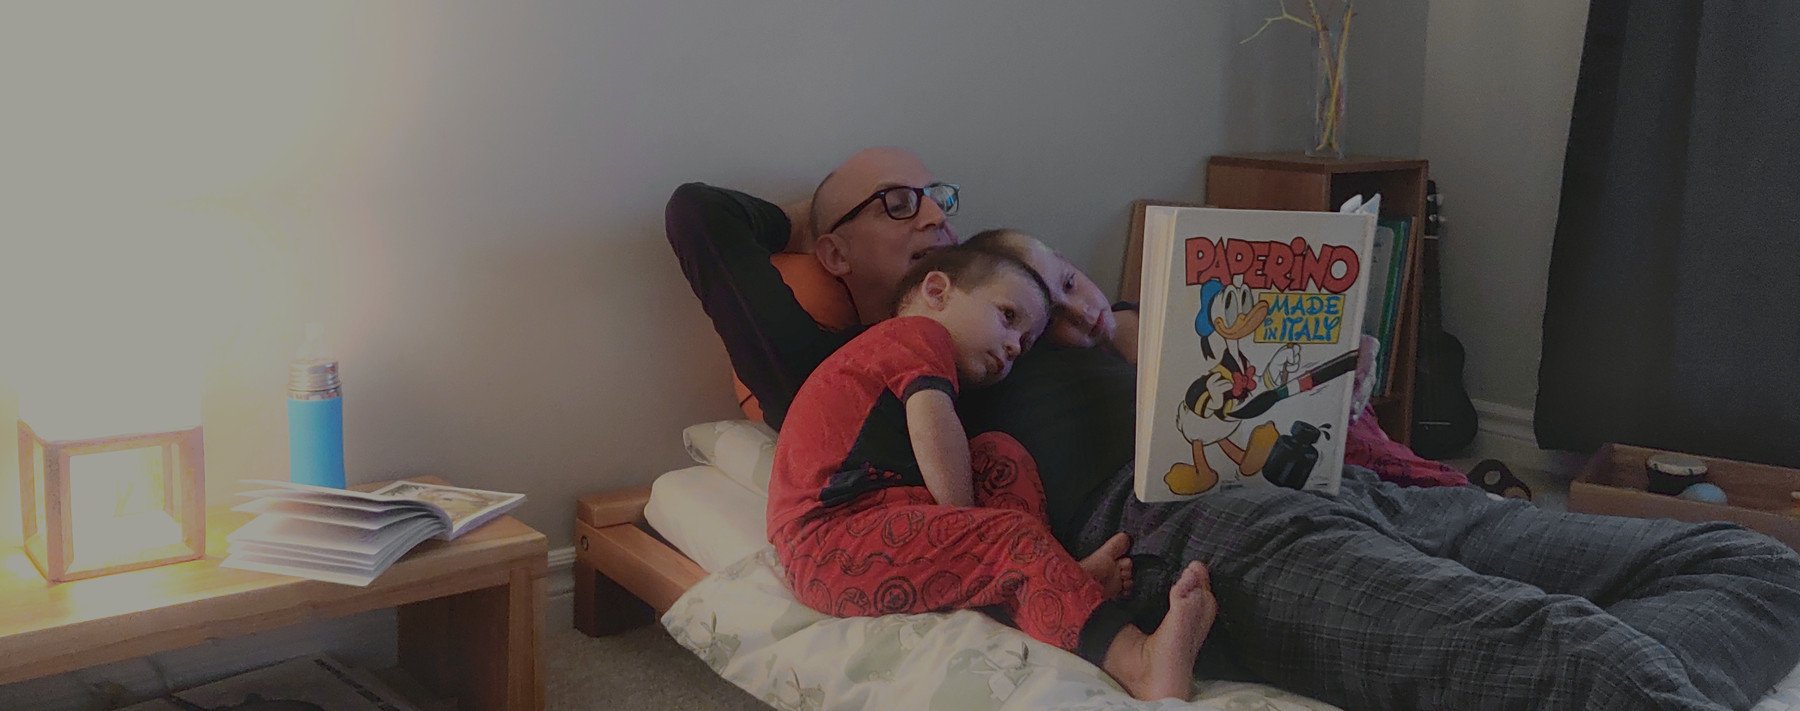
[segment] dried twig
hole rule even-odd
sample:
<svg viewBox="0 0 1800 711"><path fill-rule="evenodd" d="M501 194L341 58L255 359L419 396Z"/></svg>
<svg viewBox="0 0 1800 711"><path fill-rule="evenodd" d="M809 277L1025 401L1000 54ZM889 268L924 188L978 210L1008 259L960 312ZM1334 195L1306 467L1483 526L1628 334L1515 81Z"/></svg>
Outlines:
<svg viewBox="0 0 1800 711"><path fill-rule="evenodd" d="M1285 0L1277 0L1282 14L1265 18L1259 29L1239 44L1247 43L1257 38L1272 25L1283 22L1291 22L1314 31L1318 63L1324 73L1326 101L1321 105L1321 113L1318 117L1322 141L1315 149L1337 151L1338 130L1341 123L1343 84L1342 68L1346 59L1349 35L1352 21L1354 0L1346 0L1343 4L1343 16L1334 41L1333 33L1321 14L1316 0L1306 0L1307 17L1302 17L1286 10Z"/></svg>
<svg viewBox="0 0 1800 711"><path fill-rule="evenodd" d="M1264 23L1254 34L1239 43L1244 44L1253 40L1273 24L1284 21L1291 21L1318 32L1319 25L1288 13L1285 8L1285 0L1279 0L1282 12L1280 16L1265 18Z"/></svg>
<svg viewBox="0 0 1800 711"><path fill-rule="evenodd" d="M1330 65L1330 104L1331 108L1328 112L1324 134L1327 138L1327 144L1322 148L1335 148L1329 138L1337 135L1335 129L1341 117L1342 110L1340 104L1343 87L1343 69L1345 60L1353 15L1351 3L1346 3L1337 43L1335 63Z"/></svg>

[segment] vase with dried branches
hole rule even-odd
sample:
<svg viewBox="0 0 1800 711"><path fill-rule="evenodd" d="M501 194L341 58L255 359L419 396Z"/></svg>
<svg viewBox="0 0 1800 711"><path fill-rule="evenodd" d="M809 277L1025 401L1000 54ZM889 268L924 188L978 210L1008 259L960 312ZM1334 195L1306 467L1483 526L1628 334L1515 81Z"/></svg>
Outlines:
<svg viewBox="0 0 1800 711"><path fill-rule="evenodd" d="M1312 30L1315 60L1315 90L1313 98L1313 139L1305 154L1315 157L1340 158L1344 157L1343 134L1346 104L1344 73L1353 14L1353 0L1343 0L1341 23L1334 32L1326 22L1315 0L1306 0L1307 17L1301 17L1287 11L1284 0L1278 0L1281 12L1278 16L1265 18L1263 25L1243 42L1249 42L1277 23L1290 22Z"/></svg>

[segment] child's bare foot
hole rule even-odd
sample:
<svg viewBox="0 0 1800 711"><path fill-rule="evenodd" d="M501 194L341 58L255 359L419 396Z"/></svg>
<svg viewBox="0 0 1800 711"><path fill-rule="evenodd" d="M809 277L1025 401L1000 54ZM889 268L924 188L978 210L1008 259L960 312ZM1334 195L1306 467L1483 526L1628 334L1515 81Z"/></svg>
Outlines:
<svg viewBox="0 0 1800 711"><path fill-rule="evenodd" d="M1150 635L1147 645L1151 655L1151 680L1158 693L1185 698L1192 686L1193 668L1198 652L1208 636L1218 611L1217 601L1211 590L1209 572L1203 563L1191 562L1171 589L1169 595L1170 604L1168 612L1154 633Z"/></svg>
<svg viewBox="0 0 1800 711"><path fill-rule="evenodd" d="M1117 599L1129 596L1133 588L1132 562L1126 555L1130 546L1130 536L1121 532L1110 538L1094 553L1079 561L1080 567L1101 584L1108 599Z"/></svg>
<svg viewBox="0 0 1800 711"><path fill-rule="evenodd" d="M1187 700L1192 686L1192 669L1198 652L1209 632L1217 612L1217 603L1211 592L1208 574L1203 564L1196 562L1189 564L1170 591L1170 606L1167 614L1155 632L1147 637L1129 624L1113 640L1102 666L1133 696L1141 700L1154 700L1172 697Z"/></svg>

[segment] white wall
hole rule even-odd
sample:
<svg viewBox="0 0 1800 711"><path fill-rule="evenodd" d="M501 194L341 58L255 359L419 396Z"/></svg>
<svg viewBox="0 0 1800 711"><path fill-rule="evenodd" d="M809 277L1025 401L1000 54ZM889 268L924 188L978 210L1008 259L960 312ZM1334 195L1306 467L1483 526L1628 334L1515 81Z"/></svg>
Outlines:
<svg viewBox="0 0 1800 711"><path fill-rule="evenodd" d="M1430 5L1420 145L1443 194L1446 223L1441 244L1445 326L1464 342L1469 354L1465 382L1472 395L1484 406L1484 421L1492 412L1524 419L1521 435L1529 437L1529 412L1535 400L1549 259L1559 205L1563 161L1589 3L1564 0L1513 0L1506 2L1435 1Z"/></svg>
<svg viewBox="0 0 1800 711"><path fill-rule="evenodd" d="M0 85L7 86L7 127L0 135L0 373L34 353L78 376L98 368L97 352L189 364L203 386L210 498L224 503L242 478L285 476L284 369L306 321L325 322L342 359L352 480L434 471L466 485L528 492L523 518L566 546L573 499L583 492L638 483L681 463L681 426L734 414L723 355L662 238L662 204L676 183L698 179L784 198L800 195L841 156L868 143L909 145L968 192L963 229L1011 224L1041 233L1109 283L1117 277L1128 203L1133 197L1197 198L1209 154L1302 147L1311 79L1305 29L1287 25L1243 46L1275 1L1104 3L1075 0L905 2L617 0L603 2L7 3L0 11ZM1365 3L1352 50L1352 150L1410 155L1419 149L1425 0ZM121 323L154 323L123 344L105 341ZM13 437L0 437L0 472L11 472ZM0 422L12 422L12 397L0 392Z"/></svg>

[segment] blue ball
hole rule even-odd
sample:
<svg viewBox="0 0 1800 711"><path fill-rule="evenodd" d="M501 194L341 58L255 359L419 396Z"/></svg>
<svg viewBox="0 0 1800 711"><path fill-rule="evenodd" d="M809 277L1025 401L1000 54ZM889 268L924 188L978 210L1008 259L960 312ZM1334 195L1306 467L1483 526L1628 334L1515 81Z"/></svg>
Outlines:
<svg viewBox="0 0 1800 711"><path fill-rule="evenodd" d="M1711 483L1699 483L1688 487L1679 494L1679 498L1717 504L1727 504L1727 496L1721 488Z"/></svg>

